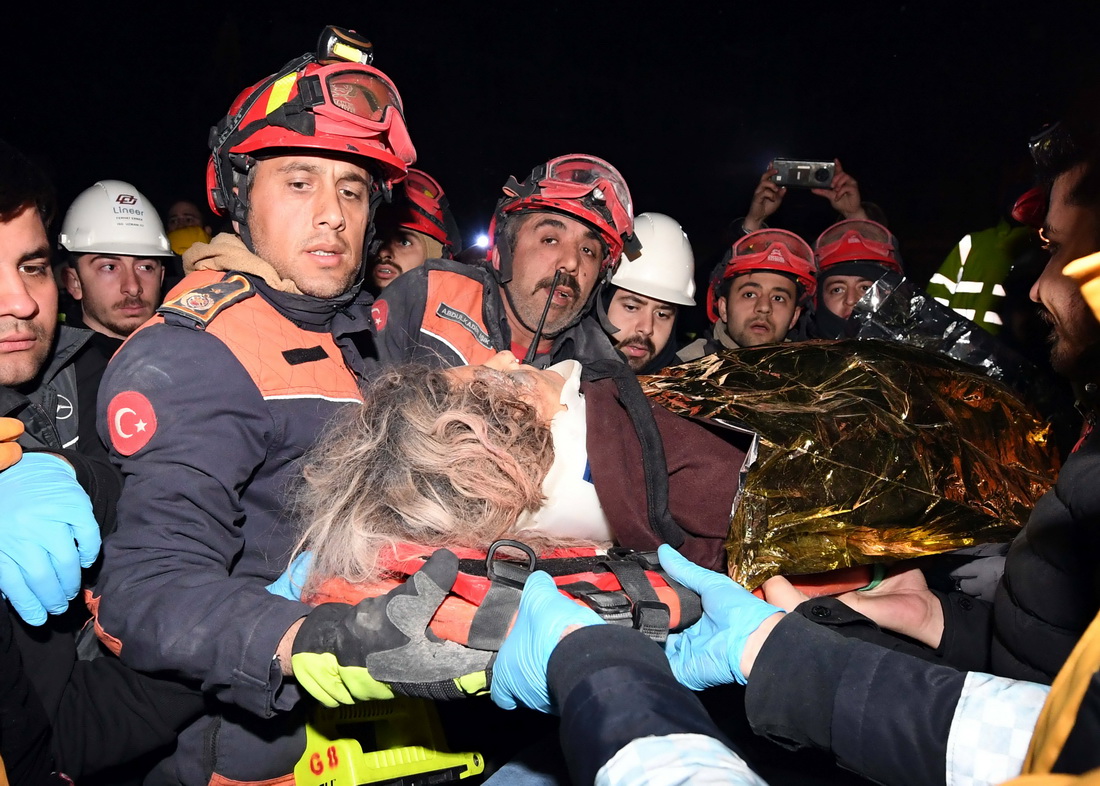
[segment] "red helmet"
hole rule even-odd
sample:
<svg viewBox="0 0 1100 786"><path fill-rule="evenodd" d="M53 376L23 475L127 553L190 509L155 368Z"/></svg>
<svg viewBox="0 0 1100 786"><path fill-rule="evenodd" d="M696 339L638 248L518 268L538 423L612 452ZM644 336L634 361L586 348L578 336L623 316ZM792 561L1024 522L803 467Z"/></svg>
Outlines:
<svg viewBox="0 0 1100 786"><path fill-rule="evenodd" d="M402 191L395 195L393 205L383 206L384 214L379 216L379 222L389 230L404 228L426 235L438 241L447 254L459 244L459 236L457 224L449 208L449 203L438 181L420 169L410 168Z"/></svg>
<svg viewBox="0 0 1100 786"><path fill-rule="evenodd" d="M495 242L496 227L500 219L507 215L524 212L545 211L562 213L575 218L593 227L600 235L608 250L601 272L617 264L624 247L634 247L632 198L625 181L617 170L604 160L586 154L571 154L556 158L535 168L525 182L521 183L511 176L503 189L506 196L499 201L490 228L490 254Z"/></svg>
<svg viewBox="0 0 1100 786"><path fill-rule="evenodd" d="M836 223L821 234L815 245L817 261L822 278L828 275L872 275L877 278L883 270L903 273L897 240L887 228L873 221L865 219L851 219Z"/></svg>
<svg viewBox="0 0 1100 786"><path fill-rule="evenodd" d="M405 124L401 99L389 77L363 62L331 61L319 62L317 56L309 53L287 64L283 69L241 92L227 114L210 132L211 155L207 170L208 203L217 214L245 221L246 203L232 191L255 162L255 154L268 150L324 151L364 158L385 190L405 177L409 165L415 161L415 151Z"/></svg>
<svg viewBox="0 0 1100 786"><path fill-rule="evenodd" d="M799 300L809 300L814 296L817 284L817 270L812 249L803 239L791 232L777 229L762 229L744 236L733 244L729 257L717 267L712 275L707 297L707 313L711 322L719 321L718 302L724 281L741 274L755 272L771 272L793 277L803 291Z"/></svg>

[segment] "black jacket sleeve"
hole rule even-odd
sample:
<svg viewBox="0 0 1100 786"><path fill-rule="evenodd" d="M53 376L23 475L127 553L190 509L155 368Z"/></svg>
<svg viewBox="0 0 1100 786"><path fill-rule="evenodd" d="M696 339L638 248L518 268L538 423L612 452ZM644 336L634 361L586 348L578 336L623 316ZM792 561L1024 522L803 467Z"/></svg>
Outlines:
<svg viewBox="0 0 1100 786"><path fill-rule="evenodd" d="M600 768L624 746L638 737L692 733L713 737L733 748L719 731L695 695L676 681L660 646L635 630L609 625L585 627L565 637L552 653L547 674L550 692L561 712L560 734L563 751L574 783L592 783Z"/></svg>
<svg viewBox="0 0 1100 786"><path fill-rule="evenodd" d="M11 783L35 786L62 782L49 774L55 769L49 749L50 729L48 718L35 690L26 676L21 652L14 634L13 615L6 601L0 601L0 764Z"/></svg>
<svg viewBox="0 0 1100 786"><path fill-rule="evenodd" d="M948 736L967 673L844 636L794 613L786 615L768 638L753 667L746 693L746 710L753 730L787 748L814 747L832 751L840 764L878 782L936 786L945 783Z"/></svg>
<svg viewBox="0 0 1100 786"><path fill-rule="evenodd" d="M17 691L21 681L33 686L28 696L14 700L26 706L21 736L30 738L40 714L44 723L43 738L52 752L51 765L74 778L115 766L173 743L179 730L201 713L205 704L198 689L134 671L109 654L89 660L78 660L76 637L90 616L79 595L64 615L52 615L44 626L33 628L18 622L13 629L13 648L22 653L22 663L8 675ZM69 450L47 451L60 455L73 466L78 482L88 495L104 539L114 531L116 507L122 484L121 473L110 463ZM84 572L85 585L92 583L98 563ZM35 760L33 770L49 773L51 768Z"/></svg>

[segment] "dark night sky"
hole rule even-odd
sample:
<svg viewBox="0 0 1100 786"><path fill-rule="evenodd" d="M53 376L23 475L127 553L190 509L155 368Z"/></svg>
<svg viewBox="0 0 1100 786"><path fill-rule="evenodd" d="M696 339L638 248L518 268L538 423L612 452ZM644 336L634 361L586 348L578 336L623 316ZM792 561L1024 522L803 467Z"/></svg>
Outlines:
<svg viewBox="0 0 1100 786"><path fill-rule="evenodd" d="M399 85L421 166L442 181L468 240L483 230L506 175L524 176L534 164L565 152L594 152L618 166L631 186L637 211L658 210L677 217L692 238L700 266L710 268L726 222L744 213L756 179L771 157L839 158L861 183L865 197L883 206L916 278L925 279L959 235L994 223L1005 170L1024 156L1027 136L1058 115L1073 94L1100 75L1100 4L1092 2L844 2L494 3L360 2L124 4L87 2L74 11L6 14L0 45L8 65L1 135L45 164L65 203L98 178L129 179L163 208L177 195L202 194L207 132L239 90L313 46L324 23L353 27L374 40L377 65ZM773 222L814 237L831 219L823 200L794 192Z"/></svg>

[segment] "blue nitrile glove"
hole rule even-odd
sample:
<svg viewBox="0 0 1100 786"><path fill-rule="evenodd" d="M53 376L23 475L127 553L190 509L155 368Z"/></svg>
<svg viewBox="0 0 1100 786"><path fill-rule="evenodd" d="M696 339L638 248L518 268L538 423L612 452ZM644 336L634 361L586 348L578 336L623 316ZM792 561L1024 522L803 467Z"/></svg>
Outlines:
<svg viewBox="0 0 1100 786"><path fill-rule="evenodd" d="M81 587L81 568L91 566L97 558L101 543L99 526L94 517L89 497L76 480L75 470L63 459L47 453L26 453L18 463L0 473L0 497L4 508L0 523L0 590L20 616L30 625L41 625L47 620L47 613L62 614Z"/></svg>
<svg viewBox="0 0 1100 786"><path fill-rule="evenodd" d="M303 552L294 559L280 577L266 588L268 592L295 601L300 601L303 588L308 575L312 559L312 552Z"/></svg>
<svg viewBox="0 0 1100 786"><path fill-rule="evenodd" d="M491 692L492 701L503 709L511 710L521 705L546 713L553 711L547 685L547 669L551 655L568 627L607 624L594 611L563 596L558 590L552 578L545 571L535 571L526 581L513 627L501 647L493 666Z"/></svg>
<svg viewBox="0 0 1100 786"><path fill-rule="evenodd" d="M666 543L658 548L659 562L672 578L701 596L704 616L687 630L668 637L665 650L674 674L681 684L695 691L734 682L743 684L747 682L740 669L741 658L748 638L766 618L782 610L758 598L728 577L692 563Z"/></svg>

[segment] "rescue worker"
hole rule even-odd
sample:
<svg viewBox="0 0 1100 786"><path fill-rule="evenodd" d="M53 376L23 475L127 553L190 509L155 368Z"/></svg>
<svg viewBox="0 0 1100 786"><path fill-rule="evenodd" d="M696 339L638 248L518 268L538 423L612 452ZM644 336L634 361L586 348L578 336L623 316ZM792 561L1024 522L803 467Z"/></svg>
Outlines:
<svg viewBox="0 0 1100 786"><path fill-rule="evenodd" d="M372 263L370 274L370 284L376 294L386 287L399 275L421 265L428 259L454 259L454 249L460 246L458 227L449 207L447 198L438 182L425 172L412 167L407 177L395 192L393 202L380 208L377 221L380 244Z"/></svg>
<svg viewBox="0 0 1100 786"><path fill-rule="evenodd" d="M67 252L64 280L69 295L80 304L83 324L94 333L75 355L74 364L78 396L79 450L106 460L107 454L96 432L95 420L97 396L103 373L110 358L130 334L151 317L160 303L166 263L173 254L158 215L144 196L131 183L104 179L84 191L73 201L63 221L58 245Z"/></svg>
<svg viewBox="0 0 1100 786"><path fill-rule="evenodd" d="M727 257L713 272L707 295L707 314L713 326L710 338L700 338L677 353L677 359L682 362L694 360L722 349L758 346L785 341L801 314L804 304L812 300L817 286L817 272L811 249L800 237L784 230L763 229L744 236L734 243Z"/></svg>
<svg viewBox="0 0 1100 786"><path fill-rule="evenodd" d="M624 258L600 293L597 307L605 329L634 372L644 374L654 373L674 362L677 348L676 328L681 306L695 306L694 257L687 235L674 219L659 213L642 213L635 218L635 234L642 247L641 255L632 259Z"/></svg>
<svg viewBox="0 0 1100 786"><path fill-rule="evenodd" d="M0 756L13 783L41 783L56 771L80 779L172 744L180 727L201 711L202 698L171 681L136 673L112 657L78 660L76 638L90 615L81 600L73 600L82 585L82 569L91 568L98 557L102 532L109 531L122 478L112 466L61 447L66 416L77 417L72 407L59 408L56 368L59 347L71 352L72 343L54 345L58 301L46 231L54 208L52 190L42 174L21 154L0 141L0 496L5 508L0 523L0 643L4 687L0 691ZM62 327L60 339L90 332Z"/></svg>
<svg viewBox="0 0 1100 786"><path fill-rule="evenodd" d="M885 226L866 219L851 219L836 223L821 234L814 245L818 269L819 287L810 331L813 338L835 339L847 337L845 327L855 305L879 278L886 272L903 273L897 240Z"/></svg>
<svg viewBox="0 0 1100 786"><path fill-rule="evenodd" d="M303 687L315 696L349 701L393 696L389 683L403 681L405 691L474 692L485 685L484 660L472 666L460 657L448 661L475 677L460 685L438 670L426 676L422 668L434 648L405 616L421 609L430 615L457 573L457 564L434 562L405 586L399 607L383 595L366 610L339 604L310 607L265 592L288 562L295 535L283 512L303 454L342 405L360 400L359 385L371 372L370 296L360 290L374 204L404 176L415 155L396 88L345 31L327 29L316 54L306 54L242 92L213 131L207 181L212 208L231 217L240 236L223 234L189 249L184 262L191 273L179 293L116 354L105 376L99 419L102 436L128 479L118 507L118 530L105 546L103 572L94 601L103 638L134 668L172 674L203 689L210 712L181 733L175 753L150 776L160 782L207 785L212 777L244 782L288 775L272 763L299 757L305 745Z"/></svg>
<svg viewBox="0 0 1100 786"><path fill-rule="evenodd" d="M621 359L595 317L589 315L597 285L617 263L625 245L634 246L632 201L624 179L610 164L593 156L577 154L559 157L536 167L526 181L508 180L490 227L490 264L484 268L443 260L430 260L411 274L402 276L382 293L374 311L382 362L421 362L438 367L482 363L501 350L509 349L518 357L542 367L568 358L586 362L602 359Z"/></svg>

